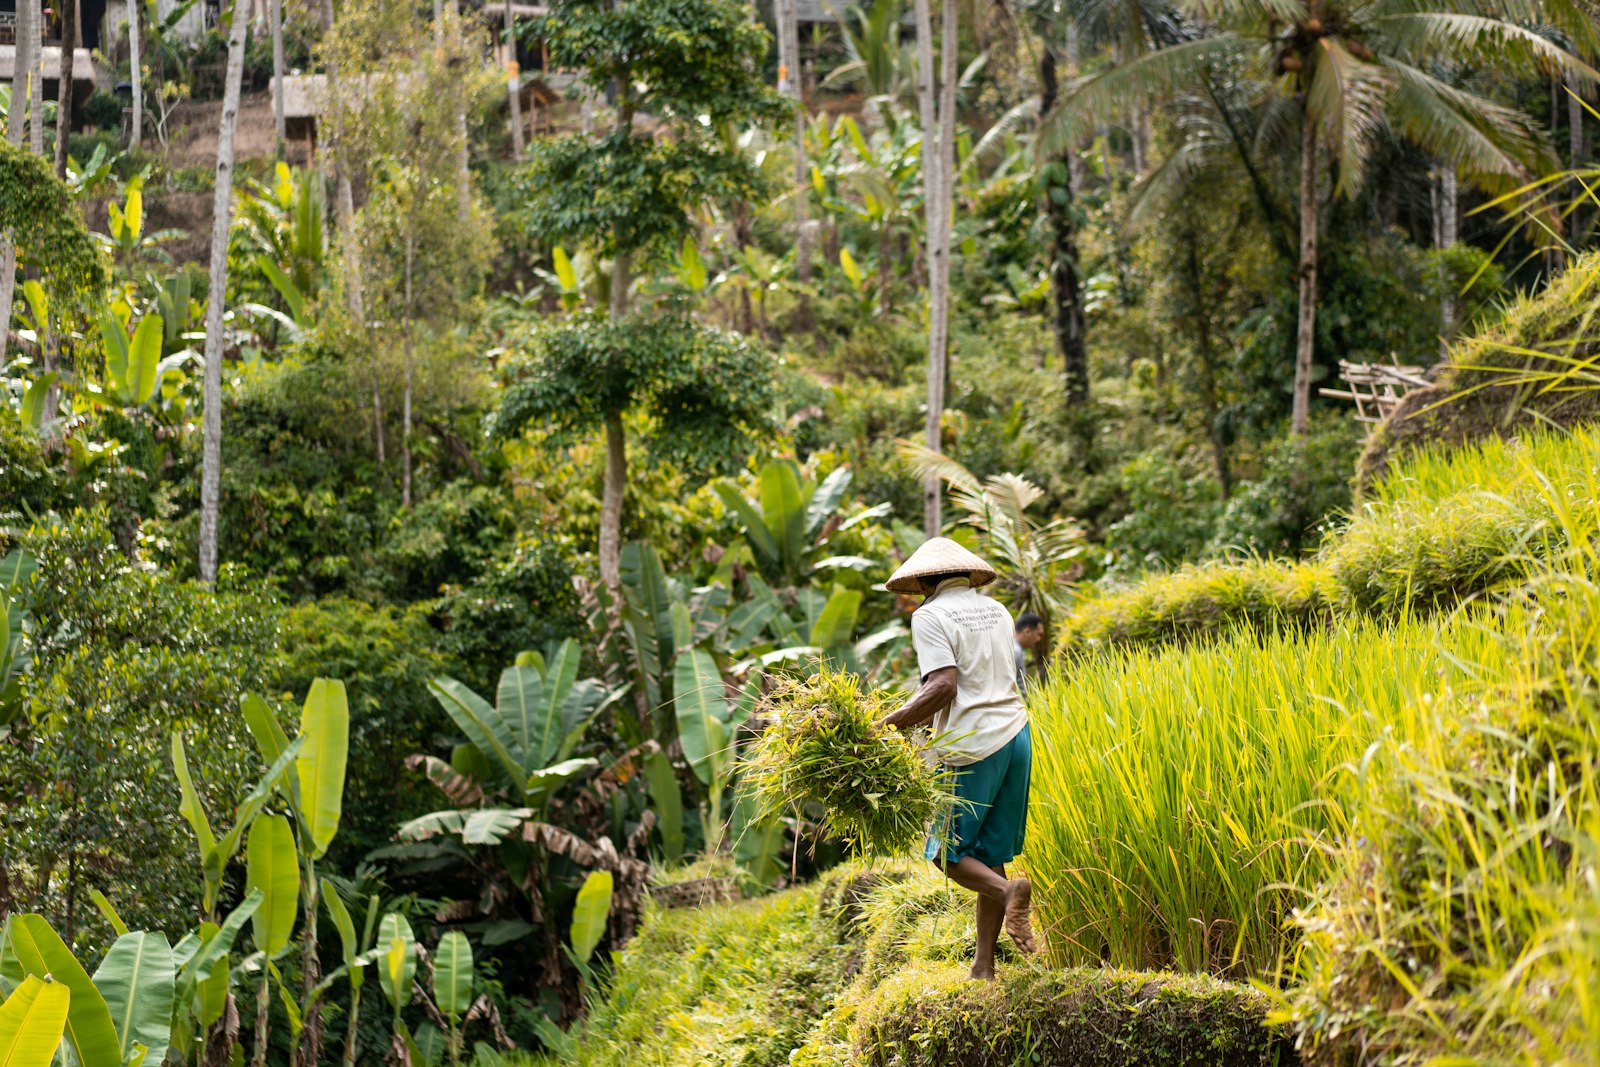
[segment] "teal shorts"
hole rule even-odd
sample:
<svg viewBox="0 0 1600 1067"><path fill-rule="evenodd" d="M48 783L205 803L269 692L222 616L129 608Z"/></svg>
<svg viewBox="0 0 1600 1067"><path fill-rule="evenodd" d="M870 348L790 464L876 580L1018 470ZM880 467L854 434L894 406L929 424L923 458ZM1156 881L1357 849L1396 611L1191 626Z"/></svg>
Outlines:
<svg viewBox="0 0 1600 1067"><path fill-rule="evenodd" d="M954 863L969 855L990 868L1012 861L1023 850L1031 774L1031 729L1026 725L1011 741L990 756L971 765L953 768L956 803L948 817L935 826L925 848L925 859L939 860L942 848L944 863Z"/></svg>

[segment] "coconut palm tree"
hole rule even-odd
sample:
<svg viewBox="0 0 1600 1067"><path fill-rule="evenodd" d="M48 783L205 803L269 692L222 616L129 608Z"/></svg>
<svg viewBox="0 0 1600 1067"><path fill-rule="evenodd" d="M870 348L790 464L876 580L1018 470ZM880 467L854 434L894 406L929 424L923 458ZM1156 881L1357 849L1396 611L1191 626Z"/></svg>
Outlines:
<svg viewBox="0 0 1600 1067"><path fill-rule="evenodd" d="M1553 68L1591 85L1600 75L1568 50L1535 32L1534 26L1559 26L1584 54L1591 54L1600 31L1577 0L1434 0L1426 6L1413 0L1195 0L1187 12L1194 34L1148 35L1153 48L1121 50L1125 60L1078 84L1045 120L1045 141L1065 145L1091 127L1097 114L1119 114L1134 102L1207 89L1217 70L1255 84L1261 144L1298 134L1299 292L1292 430L1304 434L1308 415L1316 308L1319 186L1326 178L1336 195L1349 195L1361 186L1369 156L1384 129L1419 146L1484 190L1503 190L1554 162L1547 139L1528 116L1455 84L1436 72L1445 66L1544 75ZM1097 10L1107 10L1106 0L1078 0Z"/></svg>

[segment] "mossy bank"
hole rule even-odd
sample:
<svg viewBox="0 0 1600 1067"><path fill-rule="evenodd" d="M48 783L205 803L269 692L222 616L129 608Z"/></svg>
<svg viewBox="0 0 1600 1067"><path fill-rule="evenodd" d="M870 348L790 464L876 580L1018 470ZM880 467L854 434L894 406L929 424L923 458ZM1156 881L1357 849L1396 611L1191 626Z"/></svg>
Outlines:
<svg viewBox="0 0 1600 1067"><path fill-rule="evenodd" d="M820 882L759 899L688 909L652 908L639 935L620 956L607 992L595 998L587 1022L573 1029L566 1044L532 1063L602 1067L625 1064L832 1067L849 1065L983 1067L1017 1064L1236 1066L1296 1063L1291 1038L1264 1025L1268 1000L1247 987L1200 977L1093 969L1053 969L1002 950L999 982L975 983L965 975L975 936L968 897L918 864L840 868Z"/></svg>

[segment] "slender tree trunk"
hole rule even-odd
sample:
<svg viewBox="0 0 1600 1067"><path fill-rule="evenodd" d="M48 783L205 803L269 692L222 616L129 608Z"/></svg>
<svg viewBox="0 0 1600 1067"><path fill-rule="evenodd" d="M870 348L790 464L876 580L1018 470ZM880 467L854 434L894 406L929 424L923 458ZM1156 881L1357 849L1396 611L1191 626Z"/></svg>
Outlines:
<svg viewBox="0 0 1600 1067"><path fill-rule="evenodd" d="M948 291L953 154L955 69L958 41L955 0L944 0L940 72L943 82L937 103L935 97L931 0L915 0L918 59L918 96L923 132L924 195L926 219L930 305L925 436L927 448L942 450L942 418L948 375ZM934 476L924 482L924 534L929 537L937 536L942 528L941 482Z"/></svg>
<svg viewBox="0 0 1600 1067"><path fill-rule="evenodd" d="M1064 396L1069 412L1084 413L1089 400L1090 390L1085 321L1081 281L1077 263L1075 198L1077 191L1073 181L1071 161L1077 153L1068 148L1067 182L1054 181L1047 184L1044 193L1044 207L1050 230L1050 268L1053 332L1062 363ZM1059 93L1056 56L1047 48L1042 51L1040 62L1041 113L1047 113L1055 106Z"/></svg>
<svg viewBox="0 0 1600 1067"><path fill-rule="evenodd" d="M1457 243L1459 210L1458 201L1458 180L1454 167L1447 164L1441 166L1439 172L1435 227L1436 248L1443 250ZM1449 345L1455 334L1458 311L1456 294L1451 280L1446 276L1443 281L1440 304L1441 330L1440 353L1442 358L1448 354Z"/></svg>
<svg viewBox="0 0 1600 1067"><path fill-rule="evenodd" d="M12 81L12 94L6 133L7 143L20 147L29 113L29 93L38 93L38 84L32 81L33 53L38 50L39 0L20 0L18 7L18 29ZM16 247L10 230L0 234L0 365L6 365L16 280Z"/></svg>
<svg viewBox="0 0 1600 1067"><path fill-rule="evenodd" d="M30 107L29 130L30 150L36 155L44 155L44 125L43 112L44 82L42 37L43 29L42 0L24 0L29 6L34 16L34 32L31 46L32 88L28 98Z"/></svg>
<svg viewBox="0 0 1600 1067"><path fill-rule="evenodd" d="M74 71L79 9L78 0L64 0L60 72L58 83L58 108L56 120L56 130L55 171L58 178L65 178L73 111Z"/></svg>
<svg viewBox="0 0 1600 1067"><path fill-rule="evenodd" d="M508 89L512 157L514 162L520 162L524 154L524 144L521 115L520 90L520 70L517 60L515 31L511 0L506 0L504 7L504 24L506 43L506 57L505 71Z"/></svg>
<svg viewBox="0 0 1600 1067"><path fill-rule="evenodd" d="M261 983L258 990L255 1030L255 1043L252 1067L265 1067L266 1061L269 1022L270 992L269 977L264 965L261 974Z"/></svg>
<svg viewBox="0 0 1600 1067"><path fill-rule="evenodd" d="M1300 242L1298 312L1292 410L1292 434L1304 435L1308 430L1310 392L1314 350L1317 279L1318 204L1317 199L1317 149L1316 126L1310 114L1303 111L1300 178Z"/></svg>
<svg viewBox="0 0 1600 1067"><path fill-rule="evenodd" d="M272 45L273 82L275 87L273 104L276 154L280 160L284 158L287 136L286 132L285 91L285 66L283 20L283 0L269 0L269 16Z"/></svg>
<svg viewBox="0 0 1600 1067"><path fill-rule="evenodd" d="M128 22L129 34L131 89L131 126L129 143L131 148L138 149L142 143L143 110L142 19L144 0L127 0L129 16Z"/></svg>
<svg viewBox="0 0 1600 1067"><path fill-rule="evenodd" d="M620 543L623 497L627 474L626 468L625 433L621 412L612 411L606 415L606 459L599 540L599 561L601 577L608 589L614 592L620 588Z"/></svg>
<svg viewBox="0 0 1600 1067"><path fill-rule="evenodd" d="M404 339L404 351L401 454L402 468L402 506L410 509L412 502L412 460L410 440L411 436L412 410L414 324L413 307L413 288L414 238L409 232L406 239L404 269L404 296L406 321Z"/></svg>
<svg viewBox="0 0 1600 1067"><path fill-rule="evenodd" d="M215 179L214 216L211 250L205 342L202 481L198 571L202 581L214 583L217 572L217 534L220 488L222 433L222 364L224 356L224 313L226 300L228 239L231 217L235 135L240 98L247 18L239 0L235 0L228 52Z"/></svg>
<svg viewBox="0 0 1600 1067"><path fill-rule="evenodd" d="M1577 168L1589 163L1589 146L1586 134L1585 119L1586 112L1582 98L1583 84L1569 74L1566 86L1568 93L1567 101L1569 124L1569 153L1572 167ZM1570 215L1569 227L1572 234L1581 236L1585 230L1585 220L1593 214L1591 210L1592 202L1585 201L1578 204Z"/></svg>
<svg viewBox="0 0 1600 1067"><path fill-rule="evenodd" d="M804 139L806 116L804 101L803 67L800 52L796 0L778 0L777 12L781 59L779 88L791 95L795 108L795 123L793 133L796 278L803 286L811 280L809 209L809 175ZM799 330L810 331L812 324L812 315L809 296L803 292L798 295L796 325Z"/></svg>

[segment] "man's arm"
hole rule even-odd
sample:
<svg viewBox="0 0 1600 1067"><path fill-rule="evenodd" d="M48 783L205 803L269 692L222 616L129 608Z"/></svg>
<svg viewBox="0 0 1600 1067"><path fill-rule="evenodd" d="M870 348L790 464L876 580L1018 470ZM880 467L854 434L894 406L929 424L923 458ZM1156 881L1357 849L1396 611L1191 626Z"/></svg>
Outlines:
<svg viewBox="0 0 1600 1067"><path fill-rule="evenodd" d="M957 667L951 666L930 672L906 704L883 720L886 725L906 729L914 728L931 718L953 702L957 691Z"/></svg>

